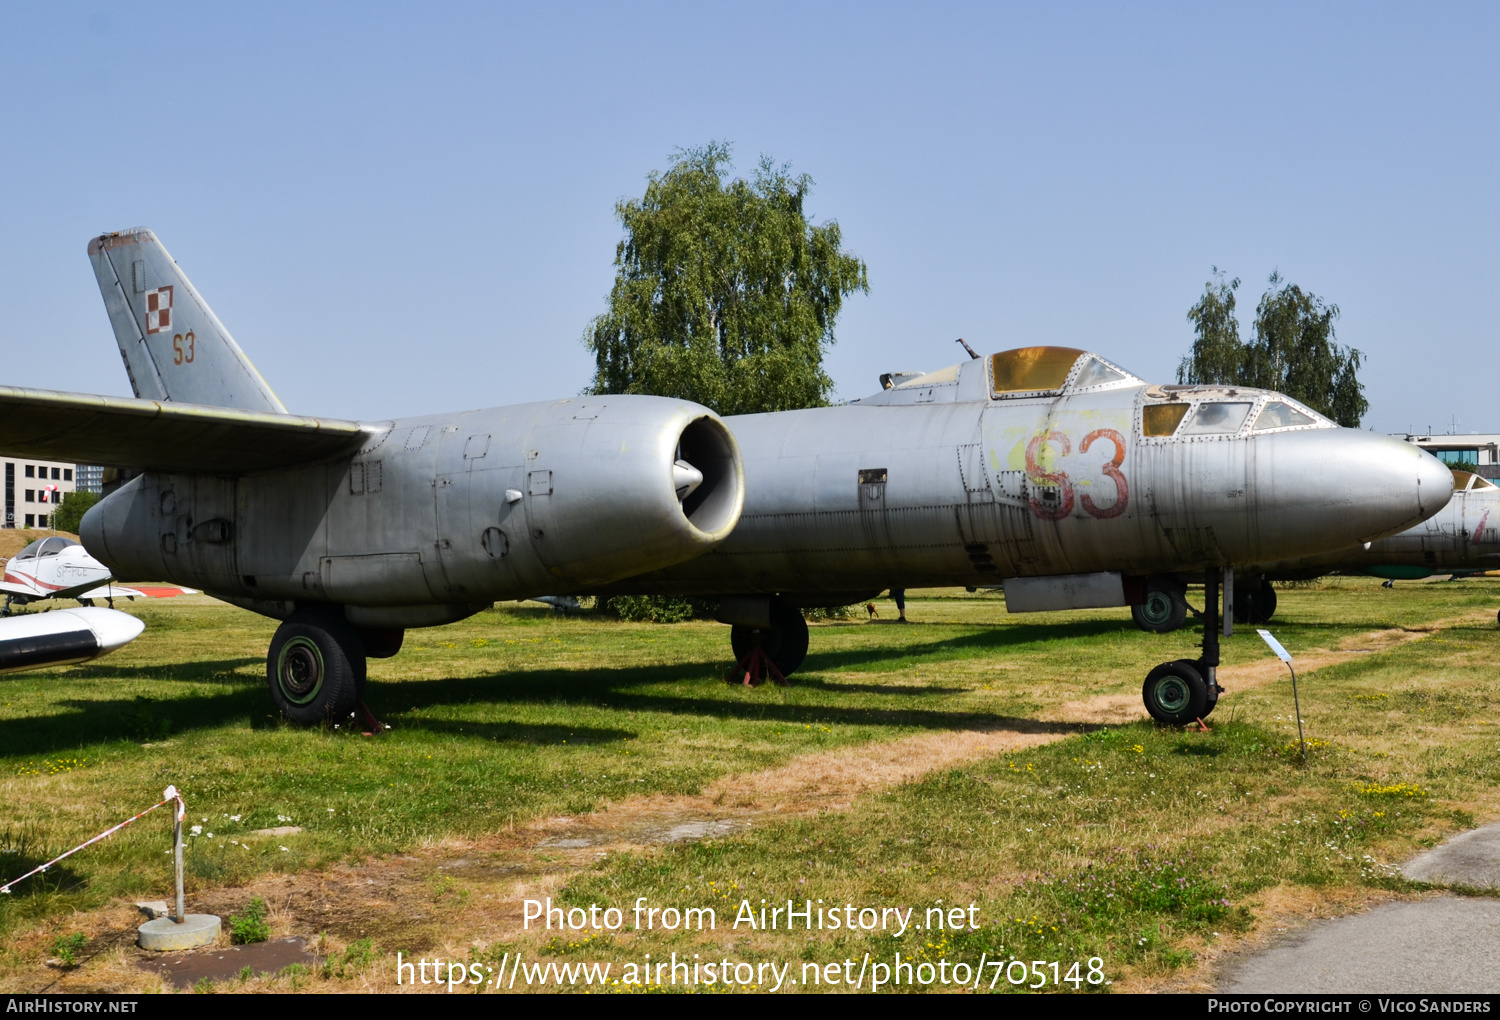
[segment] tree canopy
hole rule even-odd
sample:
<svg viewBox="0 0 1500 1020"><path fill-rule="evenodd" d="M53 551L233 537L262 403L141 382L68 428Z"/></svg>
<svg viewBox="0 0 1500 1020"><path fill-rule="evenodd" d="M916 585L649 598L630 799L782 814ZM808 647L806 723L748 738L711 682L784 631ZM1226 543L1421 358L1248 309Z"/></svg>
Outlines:
<svg viewBox="0 0 1500 1020"><path fill-rule="evenodd" d="M98 493L83 491L64 493L62 503L54 513L52 523L54 530L77 534L81 520L85 512L99 501L101 497Z"/></svg>
<svg viewBox="0 0 1500 1020"><path fill-rule="evenodd" d="M1362 352L1336 343L1334 322L1340 314L1337 305L1329 304L1272 273L1256 310L1253 341L1241 341L1235 310L1239 278L1228 280L1214 267L1214 279L1207 283L1202 297L1187 313L1197 333L1190 354L1179 363L1178 383L1241 385L1275 390L1295 398L1346 427L1357 427L1369 407L1356 373L1363 360Z"/></svg>
<svg viewBox="0 0 1500 1020"><path fill-rule="evenodd" d="M751 180L729 179L731 151L724 142L672 153L672 168L650 174L644 197L619 202L614 209L626 232L616 249L617 272L606 312L592 321L583 339L597 360L591 392L653 394L692 399L726 415L827 405L832 383L822 367L824 350L834 342L834 324L846 295L868 291L866 263L844 251L838 223L810 224L804 206L813 180L763 156Z"/></svg>

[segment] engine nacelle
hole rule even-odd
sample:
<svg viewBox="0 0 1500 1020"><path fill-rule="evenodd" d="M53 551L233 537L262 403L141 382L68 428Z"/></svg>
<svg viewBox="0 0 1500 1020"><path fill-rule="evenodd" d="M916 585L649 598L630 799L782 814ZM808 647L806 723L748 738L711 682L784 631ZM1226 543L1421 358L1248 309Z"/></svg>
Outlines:
<svg viewBox="0 0 1500 1020"><path fill-rule="evenodd" d="M744 501L743 465L733 436L715 413L690 402L646 396L614 396L557 401L382 423L355 457L236 477L150 473L134 480L87 512L80 530L85 547L120 577L163 579L195 587L277 617L299 604L334 603L374 610L386 627L429 625L461 617L490 602L589 587L682 562L706 552L731 534Z"/></svg>

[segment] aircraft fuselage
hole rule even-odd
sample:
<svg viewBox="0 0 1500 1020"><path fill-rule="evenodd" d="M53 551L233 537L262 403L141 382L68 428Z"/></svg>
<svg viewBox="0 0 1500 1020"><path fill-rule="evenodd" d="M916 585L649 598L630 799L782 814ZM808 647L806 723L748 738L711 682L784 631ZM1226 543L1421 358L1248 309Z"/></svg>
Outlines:
<svg viewBox="0 0 1500 1020"><path fill-rule="evenodd" d="M1261 562L1345 547L1413 526L1448 501L1450 474L1437 460L1398 440L1335 426L1269 391L1215 387L1155 387L1125 376L1091 387L1074 385L1088 366L1076 367L1059 393L996 393L989 359L971 361L849 405L728 418L745 458L746 503L732 537L704 557L609 586L608 591L702 594L779 593L802 605L894 587L994 584L1005 578L1115 571L1139 574ZM1292 409L1298 424L1257 428L1272 404Z"/></svg>

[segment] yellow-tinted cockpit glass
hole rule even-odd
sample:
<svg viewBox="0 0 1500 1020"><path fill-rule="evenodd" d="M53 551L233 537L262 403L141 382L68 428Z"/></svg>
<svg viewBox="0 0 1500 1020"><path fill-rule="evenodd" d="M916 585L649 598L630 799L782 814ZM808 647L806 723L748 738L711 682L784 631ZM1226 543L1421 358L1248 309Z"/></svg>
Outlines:
<svg viewBox="0 0 1500 1020"><path fill-rule="evenodd" d="M1191 405L1185 402L1173 402L1175 403L1149 404L1143 408L1143 435L1148 436L1164 437L1173 435Z"/></svg>
<svg viewBox="0 0 1500 1020"><path fill-rule="evenodd" d="M1070 348L1038 346L1005 351L991 356L993 391L996 395L1012 393L1057 390L1061 389L1075 363L1085 352Z"/></svg>

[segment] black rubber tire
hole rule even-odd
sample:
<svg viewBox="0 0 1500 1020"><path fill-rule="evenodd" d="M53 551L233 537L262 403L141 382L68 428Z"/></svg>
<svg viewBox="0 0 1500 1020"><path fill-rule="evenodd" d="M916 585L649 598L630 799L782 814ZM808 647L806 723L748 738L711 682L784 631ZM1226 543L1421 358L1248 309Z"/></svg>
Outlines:
<svg viewBox="0 0 1500 1020"><path fill-rule="evenodd" d="M784 677L788 677L800 667L806 658L809 640L807 624L800 611L784 604L779 599L773 599L770 608L771 627L767 630L740 626L731 627L731 645L737 662L743 662L757 643Z"/></svg>
<svg viewBox="0 0 1500 1020"><path fill-rule="evenodd" d="M1277 608L1277 593L1269 582L1262 582L1258 588L1244 593L1244 597L1236 599L1234 617L1236 623L1252 625L1262 625L1270 622Z"/></svg>
<svg viewBox="0 0 1500 1020"><path fill-rule="evenodd" d="M1185 725L1205 716L1208 697L1207 685L1196 665L1187 659L1157 665L1148 675L1143 685L1143 701L1150 715L1158 722L1168 725Z"/></svg>
<svg viewBox="0 0 1500 1020"><path fill-rule="evenodd" d="M1169 633L1181 628L1186 620L1188 608L1182 588L1171 581L1159 578L1150 578L1147 584L1146 601L1142 604L1131 607L1132 618L1139 629L1152 633Z"/></svg>
<svg viewBox="0 0 1500 1020"><path fill-rule="evenodd" d="M360 701L365 671L365 658L358 632L337 615L300 609L280 625L273 637L267 657L267 680L273 702L287 719L301 725L316 725L325 722L342 722L352 715Z"/></svg>

